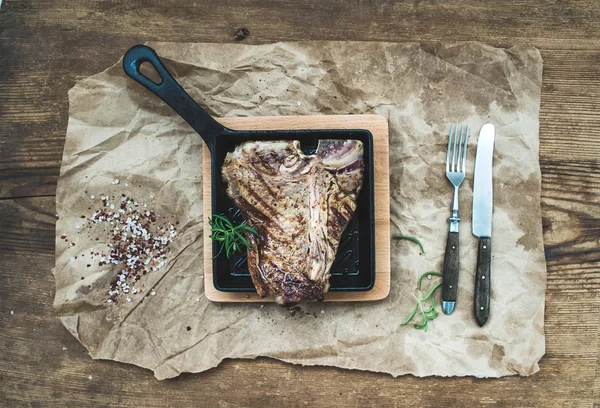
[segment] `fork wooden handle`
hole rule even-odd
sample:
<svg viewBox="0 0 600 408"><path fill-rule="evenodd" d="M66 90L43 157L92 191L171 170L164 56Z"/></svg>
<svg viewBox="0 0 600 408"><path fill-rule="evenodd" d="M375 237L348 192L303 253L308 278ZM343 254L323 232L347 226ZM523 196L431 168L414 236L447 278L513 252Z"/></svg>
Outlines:
<svg viewBox="0 0 600 408"><path fill-rule="evenodd" d="M475 317L477 322L480 327L484 325L488 319L490 306L491 266L491 238L479 238L479 244L478 255L475 279L475 288L474 311Z"/></svg>
<svg viewBox="0 0 600 408"><path fill-rule="evenodd" d="M445 255L442 273L442 301L449 302L456 302L458 289L459 269L459 232L448 232Z"/></svg>

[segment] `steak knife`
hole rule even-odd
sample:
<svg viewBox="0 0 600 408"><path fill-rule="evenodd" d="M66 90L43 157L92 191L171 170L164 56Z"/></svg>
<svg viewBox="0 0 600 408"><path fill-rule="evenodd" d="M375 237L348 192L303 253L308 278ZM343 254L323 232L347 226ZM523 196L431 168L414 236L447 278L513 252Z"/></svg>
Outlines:
<svg viewBox="0 0 600 408"><path fill-rule="evenodd" d="M491 254L492 248L491 244L492 228L493 195L492 180L492 164L495 134L495 126L488 123L483 126L480 132L478 141L474 174L473 194L472 233L479 238L475 283L474 313L477 323L481 328L488 320L490 308L491 266Z"/></svg>

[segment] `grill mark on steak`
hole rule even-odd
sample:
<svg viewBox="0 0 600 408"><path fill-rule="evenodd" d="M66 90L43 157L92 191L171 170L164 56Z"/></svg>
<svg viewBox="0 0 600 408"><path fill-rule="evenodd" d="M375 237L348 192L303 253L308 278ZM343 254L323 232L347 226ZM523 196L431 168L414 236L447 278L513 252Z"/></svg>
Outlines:
<svg viewBox="0 0 600 408"><path fill-rule="evenodd" d="M248 236L252 247L248 249L248 267L259 296L275 295L275 301L282 305L294 304L304 300L322 300L329 287L330 268L335 258L341 235L356 209L356 198L361 189L364 169L362 142L354 140L321 140L314 155L306 155L302 152L298 141L266 141L246 142L227 155L222 168L223 179L228 185L227 192L251 226L259 233L258 237Z"/></svg>
<svg viewBox="0 0 600 408"><path fill-rule="evenodd" d="M248 235L249 242L251 243L252 247L248 249L247 257L248 261L248 266L249 270L255 270L259 269L260 261L260 256L259 251L255 249L259 247L256 237L253 235ZM269 288L262 278L261 274L256 273L251 273L251 278L259 296L262 297L266 296L269 292Z"/></svg>
<svg viewBox="0 0 600 408"><path fill-rule="evenodd" d="M278 197L278 193L272 189L262 176L259 171L258 172L255 168L251 168L250 170L253 176L259 180L266 189L271 197L276 200Z"/></svg>
<svg viewBox="0 0 600 408"><path fill-rule="evenodd" d="M245 220L255 219L253 223L247 223L251 226L258 232L262 231L266 233L267 236L273 233L268 231L273 229L277 232L281 232L281 227L272 221L275 214L272 213L266 214L253 204L241 195L238 195L239 200L236 204ZM250 189L246 190L246 191L260 203L263 208L268 208L268 204L254 191ZM241 194L238 191L237 194Z"/></svg>

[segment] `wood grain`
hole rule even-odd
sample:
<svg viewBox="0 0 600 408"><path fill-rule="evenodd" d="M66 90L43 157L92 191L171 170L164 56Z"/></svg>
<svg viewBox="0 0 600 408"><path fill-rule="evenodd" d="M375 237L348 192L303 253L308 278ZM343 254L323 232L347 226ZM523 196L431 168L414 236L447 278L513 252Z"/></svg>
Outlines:
<svg viewBox="0 0 600 408"><path fill-rule="evenodd" d="M452 1L330 0L206 0L202 1L150 0L88 2L79 0L3 0L0 10L0 283L0 406L14 407L65 406L107 407L262 406L292 407L301 406L355 407L374 406L504 406L583 407L600 406L600 249L600 36L600 3L596 0L545 1L524 0ZM541 371L532 377L489 380L466 378L393 378L380 374L321 367L299 367L267 359L224 362L220 367L198 375L185 375L175 380L157 382L147 370L112 362L91 360L84 349L53 316L54 198L68 116L67 91L80 79L103 70L116 62L131 45L150 40L190 42L232 42L233 31L242 25L250 29L249 44L298 40L418 41L479 41L501 48L524 43L539 47L545 63L540 118L540 152L545 249L548 262L546 325L547 353L540 363Z"/></svg>
<svg viewBox="0 0 600 408"><path fill-rule="evenodd" d="M262 117L242 118L220 118L219 121L227 127L234 129L254 130L301 129L366 129L372 132L374 142L375 216L375 227L376 275L375 284L371 291L363 292L331 292L326 294L324 302L357 301L370 301L381 300L388 296L390 289L391 257L390 250L389 151L388 128L387 119L378 115L317 115L309 116ZM212 261L212 241L207 239L204 243L204 263L205 291L208 299L218 302L273 302L272 297L260 298L256 292L222 292L217 290L213 284ZM212 214L211 197L211 160L209 150L205 147L203 151L203 174L204 236L210 236L210 229L206 218Z"/></svg>
<svg viewBox="0 0 600 408"><path fill-rule="evenodd" d="M442 273L442 301L457 302L458 285L460 272L460 239L458 232L448 232L446 240ZM466 298L465 301L469 301Z"/></svg>
<svg viewBox="0 0 600 408"><path fill-rule="evenodd" d="M492 242L490 237L479 237L477 264L475 276L475 287L474 291L475 295L474 304L474 313L476 320L480 327L484 325L487 321L490 313L490 297L491 275L492 247Z"/></svg>

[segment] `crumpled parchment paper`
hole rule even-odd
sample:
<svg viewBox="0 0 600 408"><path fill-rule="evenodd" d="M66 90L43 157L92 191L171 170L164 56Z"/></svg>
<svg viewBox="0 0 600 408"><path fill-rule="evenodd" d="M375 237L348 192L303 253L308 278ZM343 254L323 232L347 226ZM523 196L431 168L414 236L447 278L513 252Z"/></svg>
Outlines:
<svg viewBox="0 0 600 408"><path fill-rule="evenodd" d="M410 241L392 242L392 284L390 296L382 302L305 304L295 315L273 304L217 304L204 298L202 252L201 138L154 95L124 75L120 63L77 84L69 93L70 106L68 130L57 193L56 290L55 307L66 327L89 351L93 358L116 360L152 369L159 380L186 372L200 372L216 366L225 358L251 358L267 356L298 364L335 366L394 374L492 377L535 374L545 349L543 325L546 273L541 224L538 120L543 62L536 48L520 46L502 50L477 43L427 44L316 42L261 45L151 43L186 90L215 116L342 114L376 113L388 117L390 133L391 207L392 232L420 237L426 252L423 256ZM120 267L94 264L88 268L84 260L69 261L77 253L88 249L105 250L108 236L100 235L99 242L75 227L99 205L98 196L126 194L148 203L156 213L179 221L178 235L170 246L169 264L139 281L144 294L132 296L132 301L106 304L104 294ZM451 316L442 315L429 324L428 332L400 325L412 308L417 277L428 270L441 270L452 191L444 173L447 133L450 123L468 123L472 130L468 155L468 175L461 189L461 269L458 308ZM471 233L472 175L478 131L485 122L495 123L497 131L494 160L494 213L491 318L481 329L474 322L472 306L477 240ZM70 248L61 235L66 233L77 246Z"/></svg>

